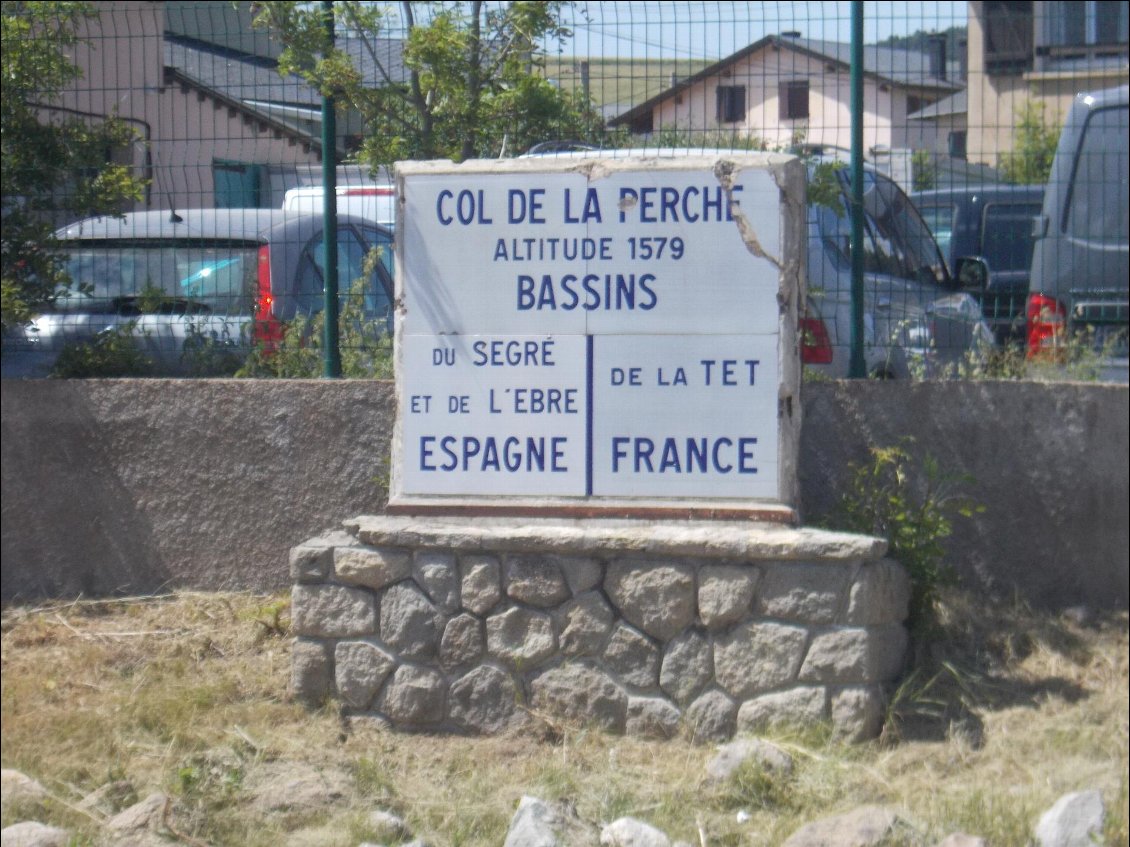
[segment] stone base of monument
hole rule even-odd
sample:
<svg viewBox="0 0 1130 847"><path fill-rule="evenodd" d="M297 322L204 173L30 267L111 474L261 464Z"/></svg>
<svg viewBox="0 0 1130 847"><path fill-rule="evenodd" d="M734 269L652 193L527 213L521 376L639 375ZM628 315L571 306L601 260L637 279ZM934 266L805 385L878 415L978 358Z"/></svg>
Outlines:
<svg viewBox="0 0 1130 847"><path fill-rule="evenodd" d="M406 730L487 734L519 729L539 720L566 721L619 733L718 740L775 723L830 723L838 733L859 740L880 732L887 689L903 668L908 640L905 625L910 586L903 567L884 557L886 543L877 538L751 522L528 519L380 516L348 520L344 529L312 539L292 549L293 694L308 703L337 697L347 712Z"/></svg>

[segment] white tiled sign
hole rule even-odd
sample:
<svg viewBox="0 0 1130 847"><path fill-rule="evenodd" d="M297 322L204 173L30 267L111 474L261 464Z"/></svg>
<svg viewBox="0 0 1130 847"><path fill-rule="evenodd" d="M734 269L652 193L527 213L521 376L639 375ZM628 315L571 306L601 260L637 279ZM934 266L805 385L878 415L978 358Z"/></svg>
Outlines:
<svg viewBox="0 0 1130 847"><path fill-rule="evenodd" d="M490 497L773 499L777 493L780 257L782 220L780 191L767 167L740 168L726 185L707 165L688 162L683 169L565 169L559 165L497 173L461 169L407 170L401 175L401 225L398 249L398 388L400 404L395 494L410 497L462 495Z"/></svg>

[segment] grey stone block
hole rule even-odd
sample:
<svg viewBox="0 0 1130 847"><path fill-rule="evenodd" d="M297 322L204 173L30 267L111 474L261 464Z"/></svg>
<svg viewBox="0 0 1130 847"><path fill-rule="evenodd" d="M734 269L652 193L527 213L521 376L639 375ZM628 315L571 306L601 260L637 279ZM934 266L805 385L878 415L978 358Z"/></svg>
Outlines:
<svg viewBox="0 0 1130 847"><path fill-rule="evenodd" d="M1101 842L1105 819L1105 810L1100 792L1096 790L1087 790L1064 795L1048 810L1041 816L1035 831L1036 847L1090 847Z"/></svg>
<svg viewBox="0 0 1130 847"><path fill-rule="evenodd" d="M548 608L558 605L570 596L570 591L560 567L554 557L528 554L507 556L504 564L505 590L508 596L517 601L542 608Z"/></svg>
<svg viewBox="0 0 1130 847"><path fill-rule="evenodd" d="M521 688L509 674L496 667L484 665L472 670L451 684L448 696L448 713L451 721L463 729L482 734L495 734L514 727L528 718L521 706Z"/></svg>
<svg viewBox="0 0 1130 847"><path fill-rule="evenodd" d="M893 810L876 806L862 806L841 815L816 820L804 825L796 831L783 843L782 847L876 847L889 843L900 820Z"/></svg>
<svg viewBox="0 0 1130 847"><path fill-rule="evenodd" d="M461 581L461 600L463 608L479 615L484 615L496 605L502 596L500 582L501 569L498 558L490 555L466 555L460 557Z"/></svg>
<svg viewBox="0 0 1130 847"><path fill-rule="evenodd" d="M911 592L910 580L904 568L895 561L886 559L864 563L858 574L850 592L846 622L851 625L864 626L899 624L906 620Z"/></svg>
<svg viewBox="0 0 1130 847"><path fill-rule="evenodd" d="M678 733L681 717L680 710L664 697L629 697L627 707L627 716L625 730L627 734L640 737L664 739L672 738Z"/></svg>
<svg viewBox="0 0 1130 847"><path fill-rule="evenodd" d="M439 658L442 667L449 669L475 662L483 655L485 644L482 621L472 615L464 613L448 621L440 641Z"/></svg>
<svg viewBox="0 0 1130 847"><path fill-rule="evenodd" d="M600 844L604 847L672 847L671 841L665 833L653 826L635 818L623 817L612 822L603 827L600 834Z"/></svg>
<svg viewBox="0 0 1130 847"><path fill-rule="evenodd" d="M794 765L792 757L779 747L761 739L752 738L735 740L720 747L715 755L707 763L705 769L708 780L716 782L724 782L748 762L754 763L761 771L783 776L787 776L792 773Z"/></svg>
<svg viewBox="0 0 1130 847"><path fill-rule="evenodd" d="M68 844L75 843L70 832L64 829L48 825L35 821L21 821L4 827L0 834L4 847L67 847Z"/></svg>
<svg viewBox="0 0 1130 847"><path fill-rule="evenodd" d="M566 664L544 672L532 680L530 688L535 709L563 717L581 724L594 724L607 731L621 733L625 730L628 698L624 691L603 672L582 664Z"/></svg>
<svg viewBox="0 0 1130 847"><path fill-rule="evenodd" d="M697 599L693 569L689 566L663 561L622 560L609 565L605 580L605 591L611 601L628 621L648 634L664 642L677 635L693 623Z"/></svg>
<svg viewBox="0 0 1130 847"><path fill-rule="evenodd" d="M697 742L726 740L732 737L735 729L738 705L721 690L713 689L702 694L686 708L685 721L690 730L693 740Z"/></svg>
<svg viewBox="0 0 1130 847"><path fill-rule="evenodd" d="M293 696L302 703L315 706L321 704L331 692L333 670L330 652L326 643L319 640L296 638L293 643L292 648L290 689Z"/></svg>
<svg viewBox="0 0 1130 847"><path fill-rule="evenodd" d="M557 616L560 649L565 655L575 657L598 654L603 648L615 620L615 614L607 602L599 592L591 591L578 596L564 605Z"/></svg>
<svg viewBox="0 0 1130 847"><path fill-rule="evenodd" d="M717 630L739 621L749 614L759 576L758 568L747 565L709 565L700 568L698 586L698 610L701 621L707 628Z"/></svg>
<svg viewBox="0 0 1130 847"><path fill-rule="evenodd" d="M775 726L815 725L828 719L827 696L826 688L819 686L800 686L793 688L761 695L745 701L738 710L737 725L740 732L756 733Z"/></svg>
<svg viewBox="0 0 1130 847"><path fill-rule="evenodd" d="M370 635L375 633L377 622L375 599L371 593L366 590L335 585L295 585L291 593L291 628L295 635L319 637L338 638Z"/></svg>
<svg viewBox="0 0 1130 847"><path fill-rule="evenodd" d="M448 614L454 613L459 607L459 576L454 553L434 551L417 551L413 558L412 576L418 585L423 589L430 599L439 609Z"/></svg>
<svg viewBox="0 0 1130 847"><path fill-rule="evenodd" d="M530 796L523 796L520 800L518 808L511 820L503 847L562 847L559 818L553 807L541 800Z"/></svg>
<svg viewBox="0 0 1130 847"><path fill-rule="evenodd" d="M835 622L841 609L846 603L846 595L853 568L843 564L776 563L766 568L764 577L758 589L757 610L761 616L808 623L827 624Z"/></svg>
<svg viewBox="0 0 1130 847"><path fill-rule="evenodd" d="M603 568L600 562L594 559L585 557L559 557L559 564L564 575L571 592L576 595L589 591L600 585L603 577Z"/></svg>
<svg viewBox="0 0 1130 847"><path fill-rule="evenodd" d="M731 632L716 639L714 647L715 678L734 697L744 700L766 691L786 685L795 679L804 657L808 633L802 627L770 622L752 622L737 627Z"/></svg>
<svg viewBox="0 0 1130 847"><path fill-rule="evenodd" d="M383 683L396 664L395 658L374 644L362 641L344 641L337 643L334 649L334 671L336 688L339 696L350 707L360 710L367 709Z"/></svg>
<svg viewBox="0 0 1130 847"><path fill-rule="evenodd" d="M441 722L445 714L446 682L438 671L418 665L404 664L395 670L386 684L378 702L378 709L395 723L413 726L424 726Z"/></svg>
<svg viewBox="0 0 1130 847"><path fill-rule="evenodd" d="M308 543L291 548L289 552L289 569L291 581L299 583L323 582L329 575L333 566L334 548L323 545Z"/></svg>
<svg viewBox="0 0 1130 847"><path fill-rule="evenodd" d="M411 572L411 557L408 552L400 549L353 546L334 548L334 572L338 580L344 583L363 586L377 590L408 577Z"/></svg>
<svg viewBox="0 0 1130 847"><path fill-rule="evenodd" d="M486 620L486 636L488 653L516 668L525 671L536 667L555 653L557 645L550 617L546 614L519 607L513 607L505 611L491 616Z"/></svg>
<svg viewBox="0 0 1130 847"><path fill-rule="evenodd" d="M657 646L648 638L637 630L620 621L614 629L603 654L605 667L617 676L622 682L638 688L651 688L657 685L660 655Z"/></svg>
<svg viewBox="0 0 1130 847"><path fill-rule="evenodd" d="M885 712L885 699L880 688L876 686L852 686L830 692L830 711L833 728L837 735L852 743L869 740L878 737L882 729Z"/></svg>
<svg viewBox="0 0 1130 847"><path fill-rule="evenodd" d="M671 640L668 644L663 657L660 673L660 687L677 703L685 707L713 679L714 673L713 649L708 638L700 632L689 630Z"/></svg>
<svg viewBox="0 0 1130 847"><path fill-rule="evenodd" d="M381 599L381 611L380 630L382 640L401 655L419 659L431 657L435 654L443 627L443 619L440 613L419 588L410 582L404 582L393 586L385 591Z"/></svg>
<svg viewBox="0 0 1130 847"><path fill-rule="evenodd" d="M851 684L893 681L901 669L906 653L908 641L906 630L900 625L877 628L840 628L815 634L799 675L799 680L803 682L831 684Z"/></svg>

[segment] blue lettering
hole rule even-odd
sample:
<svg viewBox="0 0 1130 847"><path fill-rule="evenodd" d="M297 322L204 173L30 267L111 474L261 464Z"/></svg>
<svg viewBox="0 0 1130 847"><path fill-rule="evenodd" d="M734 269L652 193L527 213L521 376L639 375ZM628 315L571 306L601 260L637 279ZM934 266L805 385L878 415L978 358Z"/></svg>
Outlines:
<svg viewBox="0 0 1130 847"><path fill-rule="evenodd" d="M462 471L468 471L470 460L480 452L481 448L481 442L477 438L470 436L463 437L462 454L463 459L462 466Z"/></svg>
<svg viewBox="0 0 1130 847"><path fill-rule="evenodd" d="M554 437L551 439L552 459L551 468L553 472L567 472L568 468L564 464L564 447L567 442L566 437Z"/></svg>
<svg viewBox="0 0 1130 847"><path fill-rule="evenodd" d="M437 197L436 207L438 220L445 226L450 225L453 221L452 215L444 212L443 204L444 200L451 200L454 196L451 190L443 189Z"/></svg>
<svg viewBox="0 0 1130 847"><path fill-rule="evenodd" d="M700 473L707 473L707 456L708 450L707 445L708 441L705 437L698 440L687 438L687 472L693 472L694 465L697 463Z"/></svg>
<svg viewBox="0 0 1130 847"><path fill-rule="evenodd" d="M635 472L640 473L641 464L646 464L647 472L654 472L651 461L651 456L654 450L654 443L651 439L642 437L635 440Z"/></svg>
<svg viewBox="0 0 1130 847"><path fill-rule="evenodd" d="M757 442L757 438L753 437L739 438L738 446L739 452L739 473L757 473L757 467L752 464L754 458L753 453L753 449Z"/></svg>
<svg viewBox="0 0 1130 847"><path fill-rule="evenodd" d="M624 446L631 440L627 437L613 437L612 442L612 473L618 473L620 460L627 457L627 452Z"/></svg>
<svg viewBox="0 0 1130 847"><path fill-rule="evenodd" d="M638 203L639 197L638 193L632 189L624 187L620 189L619 198L619 220L621 223L626 222L628 210Z"/></svg>
<svg viewBox="0 0 1130 847"><path fill-rule="evenodd" d="M439 467L443 470L449 472L455 470L458 465L458 457L452 447L456 442L455 436L445 436L440 443L441 448L447 457L447 461Z"/></svg>
<svg viewBox="0 0 1130 847"><path fill-rule="evenodd" d="M534 307L535 301L533 293L534 280L531 276L525 275L519 275L517 279L518 288L517 293L517 309L521 311L529 310Z"/></svg>
<svg viewBox="0 0 1130 847"><path fill-rule="evenodd" d="M700 193L698 187L689 187L683 194L682 203L683 217L686 222L691 223L696 223L701 217L696 213L691 211L691 207L688 201L693 197L697 197Z"/></svg>
<svg viewBox="0 0 1130 847"><path fill-rule="evenodd" d="M719 457L720 448L724 443L728 448L734 444L731 439L723 437L718 439L713 446L712 455L712 463L715 470L720 473L728 473L732 470L733 466L728 464L726 465L721 464Z"/></svg>
<svg viewBox="0 0 1130 847"><path fill-rule="evenodd" d="M489 469L500 470L500 466L496 440L493 438L487 438L485 445L481 469L485 471Z"/></svg>
<svg viewBox="0 0 1130 847"><path fill-rule="evenodd" d="M664 442L663 452L660 462L659 472L662 473L670 469L677 473L681 472L681 467L678 452L674 438L667 438Z"/></svg>

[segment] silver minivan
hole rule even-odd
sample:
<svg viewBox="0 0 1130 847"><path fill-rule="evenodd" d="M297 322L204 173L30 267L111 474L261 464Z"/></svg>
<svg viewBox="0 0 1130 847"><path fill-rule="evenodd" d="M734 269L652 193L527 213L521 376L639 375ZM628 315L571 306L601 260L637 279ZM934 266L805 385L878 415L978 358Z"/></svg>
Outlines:
<svg viewBox="0 0 1130 847"><path fill-rule="evenodd" d="M119 218L90 218L64 227L55 233L61 259L72 285L29 324L5 330L0 356L0 372L6 379L51 376L63 352L79 351L102 340L127 342L142 354L142 370L150 376L213 376L233 373L255 347L277 344L289 320L321 311L324 299L322 215L263 209L183 209L175 214L165 211L134 212ZM338 286L343 300L353 281L363 275L366 256L376 247L381 259L365 280L363 313L392 327L392 232L371 222L344 215L338 218Z"/></svg>
<svg viewBox="0 0 1130 847"><path fill-rule="evenodd" d="M1040 218L1036 218L1035 241L1027 309L1027 352L1029 359L1062 359L1070 339L1092 348L1098 357L1098 376L1105 380L1128 382L1128 302L1130 298L1130 164L1130 121L1129 86L1122 87L1077 95L1067 117L1056 152Z"/></svg>

